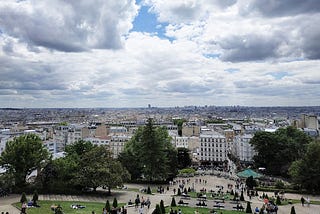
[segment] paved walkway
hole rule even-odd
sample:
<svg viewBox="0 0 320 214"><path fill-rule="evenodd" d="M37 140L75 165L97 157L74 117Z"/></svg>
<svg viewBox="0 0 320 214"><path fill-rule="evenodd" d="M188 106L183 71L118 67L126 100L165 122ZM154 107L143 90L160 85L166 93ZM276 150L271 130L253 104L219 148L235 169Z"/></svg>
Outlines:
<svg viewBox="0 0 320 214"><path fill-rule="evenodd" d="M144 210L146 214L151 214L152 211L156 204L163 200L165 205L170 205L171 201L171 197L173 194L173 189L178 189L178 184L174 184L176 185L169 186L169 191L165 191L167 186L163 186L165 190L164 194L149 195L132 191L120 190L113 190L112 196L105 197L83 196L54 195L39 195L39 200L54 200L77 201L89 201L106 202L106 200L112 201L115 196L119 202L127 203L130 199L133 203L138 193L142 197L146 198L145 199L149 198L151 202L151 207L149 211L146 207ZM228 184L235 184L234 181L219 177L206 175L205 176L191 177L189 183L185 183L185 187L194 187L197 192L204 187L207 191L211 190L215 190L217 185L223 186L226 191ZM10 205L20 200L21 195L11 195L7 197L0 198L0 212L8 212L11 214L20 214L19 210ZM297 214L320 214L320 205L301 206L301 204L295 204L295 209ZM277 214L289 214L291 209L291 204L286 206L280 206ZM262 205L264 203L255 197L251 199L251 206L253 210L256 206L260 208ZM148 185L131 184L127 184L126 187L136 189L147 188ZM294 199L300 199L302 195L296 194L286 194L284 197ZM128 214L135 214L139 212L133 207L128 207ZM312 200L320 200L320 196L308 196ZM213 208L211 202L208 203L208 208ZM190 204L195 203L196 199L192 199ZM176 203L180 198L181 197L176 197ZM186 180L186 178L180 179L180 184L182 180ZM245 201L250 199L245 196ZM203 180L208 181L204 184ZM200 184L199 179L203 181Z"/></svg>

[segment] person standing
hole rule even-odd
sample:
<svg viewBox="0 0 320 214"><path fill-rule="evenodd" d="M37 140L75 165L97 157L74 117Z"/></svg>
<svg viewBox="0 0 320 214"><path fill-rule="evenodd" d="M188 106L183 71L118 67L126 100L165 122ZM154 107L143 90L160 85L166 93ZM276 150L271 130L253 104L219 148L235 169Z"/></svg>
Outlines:
<svg viewBox="0 0 320 214"><path fill-rule="evenodd" d="M305 202L305 201L304 197L301 197L301 203L303 207Z"/></svg>

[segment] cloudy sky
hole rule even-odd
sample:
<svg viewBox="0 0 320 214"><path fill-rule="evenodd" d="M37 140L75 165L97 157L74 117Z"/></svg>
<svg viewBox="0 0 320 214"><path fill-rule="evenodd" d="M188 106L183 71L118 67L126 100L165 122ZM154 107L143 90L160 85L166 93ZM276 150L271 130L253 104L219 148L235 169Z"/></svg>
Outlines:
<svg viewBox="0 0 320 214"><path fill-rule="evenodd" d="M0 0L0 107L145 107L149 104L156 106L212 105L284 106L320 105L320 0L151 0Z"/></svg>

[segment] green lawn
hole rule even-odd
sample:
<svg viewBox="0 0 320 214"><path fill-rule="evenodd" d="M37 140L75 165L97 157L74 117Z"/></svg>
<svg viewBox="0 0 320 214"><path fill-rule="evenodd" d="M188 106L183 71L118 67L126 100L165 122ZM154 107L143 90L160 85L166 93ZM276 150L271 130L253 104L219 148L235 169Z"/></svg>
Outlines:
<svg viewBox="0 0 320 214"><path fill-rule="evenodd" d="M40 208L28 208L27 211L28 214L34 214L55 213L50 209L51 205L60 205L63 209L64 214L89 214L93 211L98 214L102 213L102 210L105 205L105 203L97 202L86 202L66 201L37 201L40 206ZM79 204L85 206L86 206L86 208L80 209L72 209L71 206L73 204ZM14 206L21 208L21 204L19 203L15 203ZM122 206L125 205L120 203L119 206ZM111 204L109 205L112 205L112 201Z"/></svg>
<svg viewBox="0 0 320 214"><path fill-rule="evenodd" d="M182 213L185 214L194 214L195 210L198 210L199 214L209 214L210 210L211 209L205 208L197 208L181 206L176 206L178 207L172 207L173 211L180 209L181 209ZM219 214L244 214L244 212L228 210L220 210L216 209L216 212ZM166 213L169 213L171 207L166 207Z"/></svg>

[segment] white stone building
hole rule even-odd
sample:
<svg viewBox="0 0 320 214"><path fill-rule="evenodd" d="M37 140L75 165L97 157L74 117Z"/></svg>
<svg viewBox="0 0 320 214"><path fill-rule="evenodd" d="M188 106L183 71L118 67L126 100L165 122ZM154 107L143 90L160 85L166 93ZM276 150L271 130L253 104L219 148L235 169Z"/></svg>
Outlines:
<svg viewBox="0 0 320 214"><path fill-rule="evenodd" d="M225 136L221 134L217 133L213 133L211 134L200 134L200 142L199 157L201 162L210 162L208 163L219 162L219 163L224 162L227 158L227 145Z"/></svg>

